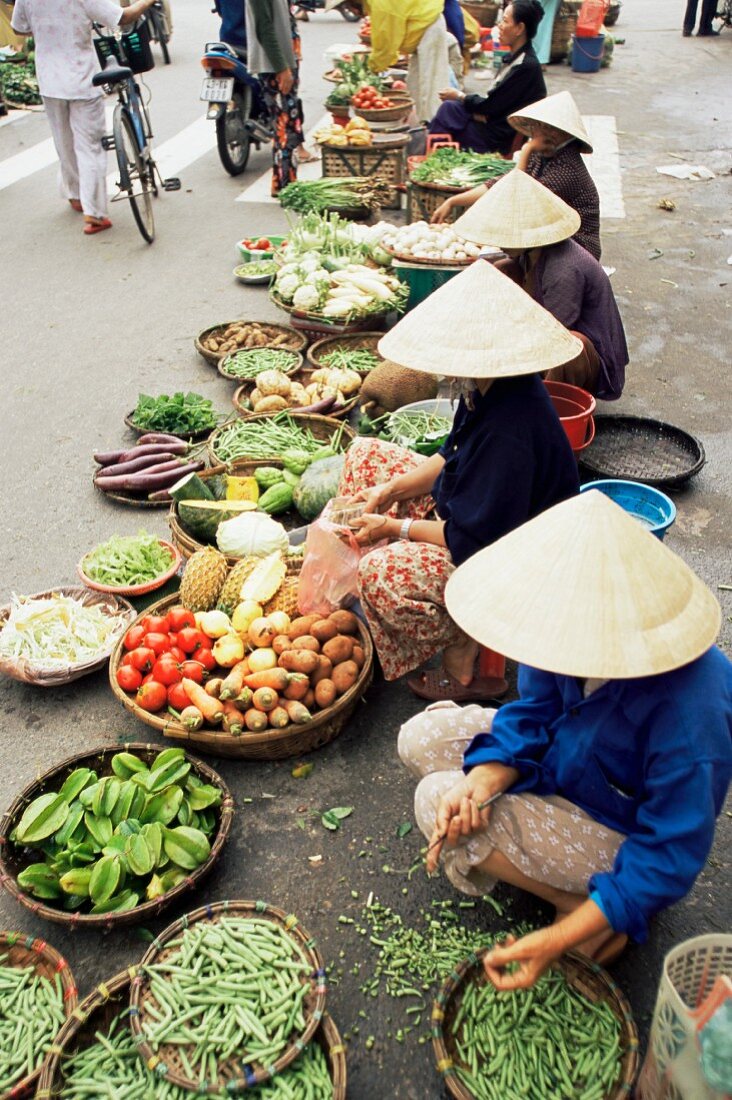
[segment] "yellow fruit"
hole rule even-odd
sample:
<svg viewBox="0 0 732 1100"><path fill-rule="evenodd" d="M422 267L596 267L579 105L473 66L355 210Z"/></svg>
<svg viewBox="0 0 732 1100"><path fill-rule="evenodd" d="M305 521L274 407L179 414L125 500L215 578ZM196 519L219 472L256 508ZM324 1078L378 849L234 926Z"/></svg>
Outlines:
<svg viewBox="0 0 732 1100"><path fill-rule="evenodd" d="M284 634L288 634L291 624L290 616L285 612L280 610L276 610L267 616L267 617L276 635Z"/></svg>
<svg viewBox="0 0 732 1100"><path fill-rule="evenodd" d="M253 600L262 604L271 599L279 589L286 575L287 569L279 551L275 551L263 559L248 576L242 585L240 596L240 600Z"/></svg>
<svg viewBox="0 0 732 1100"><path fill-rule="evenodd" d="M235 609L232 616L232 625L234 630L241 634L246 634L252 622L256 619L262 617L263 613L262 605L252 600L246 600L239 603Z"/></svg>
<svg viewBox="0 0 732 1100"><path fill-rule="evenodd" d="M244 657L244 643L239 634L229 633L219 638L215 643L212 650L213 655L218 665L225 668L229 668L238 663Z"/></svg>
<svg viewBox="0 0 732 1100"><path fill-rule="evenodd" d="M361 130L369 132L370 130L370 125L368 121L358 116L356 116L350 120L345 129L348 134L355 130Z"/></svg>
<svg viewBox="0 0 732 1100"><path fill-rule="evenodd" d="M274 650L267 647L256 649L250 653L247 659L251 672L256 673L268 670L277 666L277 656Z"/></svg>
<svg viewBox="0 0 732 1100"><path fill-rule="evenodd" d="M194 612L206 611L214 608L225 583L228 567L225 556L213 547L207 547L194 553L185 566L180 588L180 599L183 606Z"/></svg>
<svg viewBox="0 0 732 1100"><path fill-rule="evenodd" d="M240 476L226 475L226 500L233 500L250 501L255 503L258 501L260 493L259 486L256 480L253 476Z"/></svg>
<svg viewBox="0 0 732 1100"><path fill-rule="evenodd" d="M230 571L223 586L217 605L217 609L222 610L231 616L234 610L241 600L241 589L245 580L261 562L262 558L248 557L238 562Z"/></svg>
<svg viewBox="0 0 732 1100"><path fill-rule="evenodd" d="M213 610L200 614L199 628L210 638L217 639L231 632L232 624L228 616L223 611Z"/></svg>

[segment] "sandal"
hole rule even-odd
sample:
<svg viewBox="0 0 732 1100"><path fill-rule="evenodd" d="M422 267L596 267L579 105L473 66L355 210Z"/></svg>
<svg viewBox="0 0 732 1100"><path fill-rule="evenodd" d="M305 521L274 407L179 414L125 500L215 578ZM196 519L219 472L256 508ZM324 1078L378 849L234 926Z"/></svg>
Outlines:
<svg viewBox="0 0 732 1100"><path fill-rule="evenodd" d="M69 204L73 211L79 213L83 213L83 208L80 200L76 199L69 199Z"/></svg>
<svg viewBox="0 0 732 1100"><path fill-rule="evenodd" d="M470 685L463 685L442 667L427 670L407 680L408 687L420 698L433 702L450 700L458 703L484 701L495 699L505 694L508 689L507 680L497 677L474 677Z"/></svg>
<svg viewBox="0 0 732 1100"><path fill-rule="evenodd" d="M83 231L85 235L92 235L108 229L112 227L112 223L109 218L105 218L98 221L91 222L87 222L84 227Z"/></svg>

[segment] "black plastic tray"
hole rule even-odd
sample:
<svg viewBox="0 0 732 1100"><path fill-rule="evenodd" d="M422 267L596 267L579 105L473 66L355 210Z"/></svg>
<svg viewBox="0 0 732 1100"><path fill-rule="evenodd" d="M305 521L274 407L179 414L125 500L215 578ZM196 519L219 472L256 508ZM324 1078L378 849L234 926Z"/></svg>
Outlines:
<svg viewBox="0 0 732 1100"><path fill-rule="evenodd" d="M595 417L596 432L594 442L581 454L580 465L600 478L617 478L633 480L654 486L679 487L700 471L706 460L703 444L689 433L675 426L649 418L622 415L606 416L600 415Z"/></svg>

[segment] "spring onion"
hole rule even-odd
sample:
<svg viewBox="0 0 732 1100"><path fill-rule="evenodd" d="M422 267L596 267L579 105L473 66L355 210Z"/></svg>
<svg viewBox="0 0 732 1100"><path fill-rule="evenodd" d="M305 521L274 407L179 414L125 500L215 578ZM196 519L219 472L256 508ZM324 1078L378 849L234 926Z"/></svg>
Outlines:
<svg viewBox="0 0 732 1100"><path fill-rule="evenodd" d="M382 437L391 441L399 441L408 446L433 442L444 439L449 433L452 427L452 422L449 418L435 414L424 412L407 413L403 412L396 412L389 416L386 425L381 433Z"/></svg>
<svg viewBox="0 0 732 1100"><path fill-rule="evenodd" d="M99 605L88 606L74 598L57 592L48 597L28 600L13 594L10 613L0 632L0 656L12 659L25 659L36 665L54 668L90 661L111 650L113 644L126 627L126 619L109 616Z"/></svg>
<svg viewBox="0 0 732 1100"><path fill-rule="evenodd" d="M319 180L307 181L296 181L287 185L280 194L280 200L283 207L302 213L313 211L320 213L340 209L367 208L372 209L383 205L391 200L393 189L383 180L376 177L325 177Z"/></svg>
<svg viewBox="0 0 732 1100"><path fill-rule="evenodd" d="M413 181L468 189L492 179L496 179L515 168L513 162L494 154L480 154L444 147L436 150L410 172Z"/></svg>
<svg viewBox="0 0 732 1100"><path fill-rule="evenodd" d="M160 576L170 568L174 559L170 550L162 544L158 538L141 530L136 536L113 536L90 552L83 559L82 568L88 578L99 583L117 587L124 587L147 583Z"/></svg>

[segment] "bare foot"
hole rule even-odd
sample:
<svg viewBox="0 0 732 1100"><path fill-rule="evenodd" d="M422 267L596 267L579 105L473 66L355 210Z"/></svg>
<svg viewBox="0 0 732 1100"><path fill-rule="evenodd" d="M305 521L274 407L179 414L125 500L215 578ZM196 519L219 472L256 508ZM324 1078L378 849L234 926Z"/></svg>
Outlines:
<svg viewBox="0 0 732 1100"><path fill-rule="evenodd" d="M479 644L466 636L462 642L447 647L443 653L443 665L447 672L451 675L463 686L469 686L474 678L474 669L479 650Z"/></svg>
<svg viewBox="0 0 732 1100"><path fill-rule="evenodd" d="M320 161L321 159L320 155L306 149L304 145L300 145L297 151L297 158L298 164L302 164Z"/></svg>

